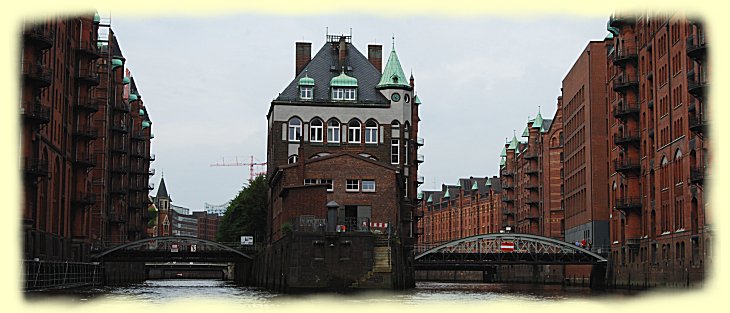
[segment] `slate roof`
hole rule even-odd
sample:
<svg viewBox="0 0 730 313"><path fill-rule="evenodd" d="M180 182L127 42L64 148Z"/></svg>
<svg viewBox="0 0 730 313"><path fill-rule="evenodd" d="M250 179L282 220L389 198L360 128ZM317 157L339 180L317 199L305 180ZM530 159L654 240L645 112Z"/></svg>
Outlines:
<svg viewBox="0 0 730 313"><path fill-rule="evenodd" d="M313 100L308 102L330 102L330 97L329 84L332 78L342 74L342 69L338 68L338 56L332 46L339 43L328 43L324 44L321 48L305 67L300 74L295 77L274 101L291 102L300 102L299 97L298 83L300 78L306 74L315 81ZM346 63L348 68L345 69L345 73L349 76L356 78L358 82L358 87L357 104L387 104L391 103L374 87L380 82L381 74L370 62L367 58L350 43L346 43L347 45Z"/></svg>
<svg viewBox="0 0 730 313"><path fill-rule="evenodd" d="M168 193L166 189L165 180L164 182L164 177L162 177L158 189L157 193L156 198L160 198L161 197L170 199Z"/></svg>

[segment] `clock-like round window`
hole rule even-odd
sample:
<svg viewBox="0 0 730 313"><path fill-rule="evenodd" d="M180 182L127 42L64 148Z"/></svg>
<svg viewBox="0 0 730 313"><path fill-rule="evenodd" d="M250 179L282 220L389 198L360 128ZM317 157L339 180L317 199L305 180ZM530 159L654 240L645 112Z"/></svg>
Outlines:
<svg viewBox="0 0 730 313"><path fill-rule="evenodd" d="M391 96L391 100L394 102L398 102L400 99L400 94L398 93L393 93Z"/></svg>

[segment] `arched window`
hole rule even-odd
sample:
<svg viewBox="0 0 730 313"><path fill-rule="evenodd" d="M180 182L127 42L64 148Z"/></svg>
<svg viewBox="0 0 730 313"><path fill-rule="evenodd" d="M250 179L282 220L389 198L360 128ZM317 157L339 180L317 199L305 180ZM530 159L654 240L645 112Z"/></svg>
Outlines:
<svg viewBox="0 0 730 313"><path fill-rule="evenodd" d="M296 155L292 155L288 157L288 164L292 164L297 162L298 160L298 156L295 154Z"/></svg>
<svg viewBox="0 0 730 313"><path fill-rule="evenodd" d="M323 123L321 119L317 118L314 118L310 123L310 142L323 142Z"/></svg>
<svg viewBox="0 0 730 313"><path fill-rule="evenodd" d="M667 173L669 169L668 170L667 164L668 166L668 161L666 157L663 157L661 163L661 178L662 188L668 188L669 184L668 183L668 177Z"/></svg>
<svg viewBox="0 0 730 313"><path fill-rule="evenodd" d="M327 142L330 143L340 143L340 122L334 119L332 119L328 121L327 126Z"/></svg>
<svg viewBox="0 0 730 313"><path fill-rule="evenodd" d="M291 141L300 141L302 130L302 121L298 118L295 117L290 120L288 124L288 140Z"/></svg>
<svg viewBox="0 0 730 313"><path fill-rule="evenodd" d="M683 180L683 174L682 165L684 165L680 161L682 157L682 153L680 149L677 149L675 153L674 161L675 169L674 173L675 179L674 183L677 184L681 183Z"/></svg>
<svg viewBox="0 0 730 313"><path fill-rule="evenodd" d="M358 120L353 120L348 123L348 142L351 143L361 143L361 124Z"/></svg>
<svg viewBox="0 0 730 313"><path fill-rule="evenodd" d="M377 123L373 120L369 120L368 122L367 120L365 127L366 127L365 132L365 143L374 144L378 143L378 127Z"/></svg>

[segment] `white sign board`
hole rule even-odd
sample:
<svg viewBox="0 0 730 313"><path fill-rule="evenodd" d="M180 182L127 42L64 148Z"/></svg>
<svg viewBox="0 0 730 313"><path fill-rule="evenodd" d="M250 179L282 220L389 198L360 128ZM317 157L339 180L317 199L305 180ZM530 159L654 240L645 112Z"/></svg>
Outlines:
<svg viewBox="0 0 730 313"><path fill-rule="evenodd" d="M253 236L242 236L240 237L241 243L241 245L253 245L254 241L254 240Z"/></svg>
<svg viewBox="0 0 730 313"><path fill-rule="evenodd" d="M174 253L178 252L178 245L176 244L172 244L171 247L171 252L176 252Z"/></svg>
<svg viewBox="0 0 730 313"><path fill-rule="evenodd" d="M190 251L192 252L196 252L197 250L197 246L194 244L193 243L190 247Z"/></svg>

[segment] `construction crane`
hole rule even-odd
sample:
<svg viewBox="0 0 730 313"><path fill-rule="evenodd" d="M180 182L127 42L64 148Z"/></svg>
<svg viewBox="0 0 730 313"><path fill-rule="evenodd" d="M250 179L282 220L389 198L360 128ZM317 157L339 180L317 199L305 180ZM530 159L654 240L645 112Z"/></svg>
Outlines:
<svg viewBox="0 0 730 313"><path fill-rule="evenodd" d="M235 161L231 163L226 163L224 156L221 158L221 162L210 164L211 167L226 166L249 166L249 181L252 181L256 176L265 174L265 169L262 171L256 172L254 169L255 166L266 166L267 162L255 162L253 157L251 154L250 158L250 162L247 163L239 161L238 156L235 157Z"/></svg>

